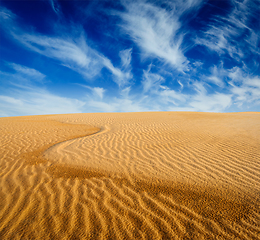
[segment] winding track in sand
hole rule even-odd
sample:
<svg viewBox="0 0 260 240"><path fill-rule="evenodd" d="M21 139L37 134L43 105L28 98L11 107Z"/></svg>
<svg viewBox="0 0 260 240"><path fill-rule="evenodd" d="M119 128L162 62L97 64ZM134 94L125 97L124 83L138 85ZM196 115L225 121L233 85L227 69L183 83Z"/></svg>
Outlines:
<svg viewBox="0 0 260 240"><path fill-rule="evenodd" d="M260 229L259 197L260 181L260 114L246 113L223 114L207 113L184 113L163 112L159 113L133 113L79 114L0 118L1 129L0 192L0 239L201 239L205 238L232 239L259 239Z"/></svg>

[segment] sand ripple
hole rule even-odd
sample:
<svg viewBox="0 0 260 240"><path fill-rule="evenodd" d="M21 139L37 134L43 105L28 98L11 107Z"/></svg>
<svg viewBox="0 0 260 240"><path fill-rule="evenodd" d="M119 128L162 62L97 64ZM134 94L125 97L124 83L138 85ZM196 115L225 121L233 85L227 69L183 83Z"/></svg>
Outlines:
<svg viewBox="0 0 260 240"><path fill-rule="evenodd" d="M165 113L81 114L41 116L6 118L0 118L0 138L1 144L0 157L0 239L260 239L260 160L260 114L241 113L233 114L184 113Z"/></svg>

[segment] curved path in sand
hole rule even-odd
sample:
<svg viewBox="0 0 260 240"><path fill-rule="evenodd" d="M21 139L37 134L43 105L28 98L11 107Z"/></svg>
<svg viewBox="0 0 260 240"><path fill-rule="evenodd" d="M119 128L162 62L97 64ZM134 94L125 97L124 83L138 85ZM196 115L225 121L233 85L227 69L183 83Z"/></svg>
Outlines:
<svg viewBox="0 0 260 240"><path fill-rule="evenodd" d="M0 232L1 239L259 239L260 227L259 196L260 188L260 113L239 113L227 114L205 113L184 113L162 112L158 113L75 114L5 118L0 118L0 139L1 143L0 160Z"/></svg>

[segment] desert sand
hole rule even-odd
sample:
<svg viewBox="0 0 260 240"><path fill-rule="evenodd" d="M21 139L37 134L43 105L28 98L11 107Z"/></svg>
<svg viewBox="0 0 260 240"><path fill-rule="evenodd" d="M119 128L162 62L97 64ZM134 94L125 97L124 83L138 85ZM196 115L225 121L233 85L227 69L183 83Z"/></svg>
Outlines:
<svg viewBox="0 0 260 240"><path fill-rule="evenodd" d="M181 112L151 112L147 113L107 113L50 115L0 118L0 239L168 239L260 239L260 113L203 113Z"/></svg>

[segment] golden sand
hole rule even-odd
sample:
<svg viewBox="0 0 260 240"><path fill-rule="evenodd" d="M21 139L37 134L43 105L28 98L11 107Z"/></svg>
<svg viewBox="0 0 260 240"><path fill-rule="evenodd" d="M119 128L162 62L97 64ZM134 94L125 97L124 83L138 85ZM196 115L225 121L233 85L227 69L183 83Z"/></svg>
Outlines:
<svg viewBox="0 0 260 240"><path fill-rule="evenodd" d="M233 113L228 114L204 113L151 112L149 113L107 113L58 115L0 118L0 239L156 239L260 239L260 113Z"/></svg>

